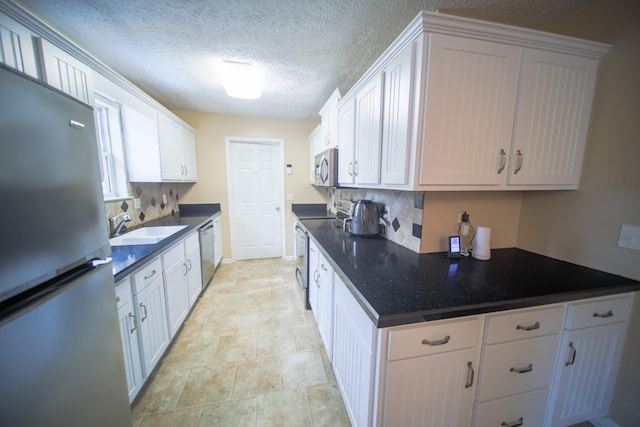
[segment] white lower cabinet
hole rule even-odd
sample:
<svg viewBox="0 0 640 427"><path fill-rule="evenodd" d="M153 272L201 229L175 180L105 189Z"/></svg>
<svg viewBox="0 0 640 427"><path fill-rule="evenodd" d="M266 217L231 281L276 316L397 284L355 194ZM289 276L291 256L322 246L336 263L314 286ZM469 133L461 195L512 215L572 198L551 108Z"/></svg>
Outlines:
<svg viewBox="0 0 640 427"><path fill-rule="evenodd" d="M470 425L472 417L482 329L482 317L472 317L452 321L436 322L415 326L391 328L388 334L387 362L385 371L382 426L426 426L441 427Z"/></svg>
<svg viewBox="0 0 640 427"><path fill-rule="evenodd" d="M309 240L308 263L308 283L309 305L316 322L318 321L318 290L319 260L318 256L319 252L317 246L313 241Z"/></svg>
<svg viewBox="0 0 640 427"><path fill-rule="evenodd" d="M561 427L600 417L607 415L612 396L614 384L622 351L633 298L631 294L616 298L602 298L569 304L565 327L566 331L562 341L561 353L557 366L557 380L556 391L552 398L553 411L550 426Z"/></svg>
<svg viewBox="0 0 640 427"><path fill-rule="evenodd" d="M320 252L319 257L319 263L318 291L317 300L317 320L319 333L326 351L327 356L330 362L332 361L333 327L334 281L334 272L324 256Z"/></svg>
<svg viewBox="0 0 640 427"><path fill-rule="evenodd" d="M339 277L335 274L334 281L335 298L334 303L334 335L333 368L337 383L342 395L349 418L353 426L358 427L370 426L372 422L376 340L376 330L375 326Z"/></svg>
<svg viewBox="0 0 640 427"><path fill-rule="evenodd" d="M516 395L492 401L481 403L477 406L474 425L477 427L540 427L544 425L545 412L548 396L548 389L542 389L531 392Z"/></svg>
<svg viewBox="0 0 640 427"><path fill-rule="evenodd" d="M182 324L202 289L202 281L198 233L192 233L191 235L169 250L162 255L164 280L167 297L167 316L169 325L170 337L173 338Z"/></svg>
<svg viewBox="0 0 640 427"><path fill-rule="evenodd" d="M190 235L172 248L159 255L130 275L119 281L116 286L116 295L124 362L126 371L129 399L131 403L160 360L176 332L180 327L201 291L202 287L199 238L197 232ZM163 261L166 265L163 271Z"/></svg>
<svg viewBox="0 0 640 427"><path fill-rule="evenodd" d="M139 335L142 353L142 358L145 377L149 375L160 360L170 341L167 325L166 308L166 299L164 285L162 277L162 265L159 257L132 275L134 279L133 285L136 314L139 320L140 335Z"/></svg>
<svg viewBox="0 0 640 427"><path fill-rule="evenodd" d="M118 314L126 375L129 401L132 402L144 382L142 367L141 355L137 332L139 320L135 313L130 276L116 284L116 295Z"/></svg>

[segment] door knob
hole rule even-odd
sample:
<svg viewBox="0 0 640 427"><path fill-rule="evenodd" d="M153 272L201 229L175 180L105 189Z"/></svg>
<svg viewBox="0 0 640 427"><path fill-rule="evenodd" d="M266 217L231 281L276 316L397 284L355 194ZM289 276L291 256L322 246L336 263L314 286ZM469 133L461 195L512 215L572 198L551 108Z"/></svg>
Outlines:
<svg viewBox="0 0 640 427"><path fill-rule="evenodd" d="M275 210L278 211L280 211L280 207L278 206L276 206Z"/></svg>

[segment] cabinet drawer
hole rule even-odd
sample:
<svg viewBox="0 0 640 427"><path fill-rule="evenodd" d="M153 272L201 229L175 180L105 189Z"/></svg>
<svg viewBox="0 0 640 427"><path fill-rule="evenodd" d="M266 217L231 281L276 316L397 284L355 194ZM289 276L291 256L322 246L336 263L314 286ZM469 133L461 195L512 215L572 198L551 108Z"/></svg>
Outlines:
<svg viewBox="0 0 640 427"><path fill-rule="evenodd" d="M119 309L132 300L132 296L131 283L130 277L127 277L116 284L115 290L116 294L117 309Z"/></svg>
<svg viewBox="0 0 640 427"><path fill-rule="evenodd" d="M162 254L162 257L164 270L166 270L177 262L184 259L184 246L182 242Z"/></svg>
<svg viewBox="0 0 640 427"><path fill-rule="evenodd" d="M614 298L605 298L576 303L569 304L567 318L565 327L570 330L596 326L600 325L626 321L629 317L632 304L632 295L625 295L625 296Z"/></svg>
<svg viewBox="0 0 640 427"><path fill-rule="evenodd" d="M134 293L137 294L139 293L146 287L156 279L162 275L162 264L159 257L147 264L143 267L133 274L134 284Z"/></svg>
<svg viewBox="0 0 640 427"><path fill-rule="evenodd" d="M555 306L537 309L512 312L502 314L487 316L487 332L485 336L485 342L489 344L536 337L551 334L557 333L562 329L563 315L563 306Z"/></svg>
<svg viewBox="0 0 640 427"><path fill-rule="evenodd" d="M485 401L546 387L550 387L556 359L559 341L559 334L556 334L522 341L492 345L486 347L481 371L479 401Z"/></svg>
<svg viewBox="0 0 640 427"><path fill-rule="evenodd" d="M481 323L479 318L470 318L470 319L439 323L399 329L390 330L388 337L388 361L457 350L475 346L478 342Z"/></svg>
<svg viewBox="0 0 640 427"><path fill-rule="evenodd" d="M543 425L545 416L549 389L543 389L535 391L489 402L477 404L475 423L475 427L492 427L509 426L538 427Z"/></svg>

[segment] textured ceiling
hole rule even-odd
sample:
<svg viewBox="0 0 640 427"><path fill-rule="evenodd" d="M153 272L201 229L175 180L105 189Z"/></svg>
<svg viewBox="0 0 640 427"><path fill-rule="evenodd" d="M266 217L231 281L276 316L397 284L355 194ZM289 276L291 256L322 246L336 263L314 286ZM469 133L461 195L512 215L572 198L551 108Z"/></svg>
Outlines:
<svg viewBox="0 0 640 427"><path fill-rule="evenodd" d="M170 109L291 118L317 118L317 112L335 88L349 89L375 60L421 10L437 11L543 30L555 22L568 18L593 0L54 0L16 0L39 16ZM257 63L262 70L264 83L262 99L257 100L235 100L225 95L215 71L215 63L220 58Z"/></svg>

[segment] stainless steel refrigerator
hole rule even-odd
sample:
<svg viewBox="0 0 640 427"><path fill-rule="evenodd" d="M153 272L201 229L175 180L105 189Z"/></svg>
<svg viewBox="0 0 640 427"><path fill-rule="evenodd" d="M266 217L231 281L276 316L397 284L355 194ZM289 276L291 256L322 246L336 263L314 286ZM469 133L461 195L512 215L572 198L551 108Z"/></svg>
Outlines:
<svg viewBox="0 0 640 427"><path fill-rule="evenodd" d="M117 313L105 211L102 198L93 109L35 80L0 66L0 388L0 426L131 426L131 419Z"/></svg>

